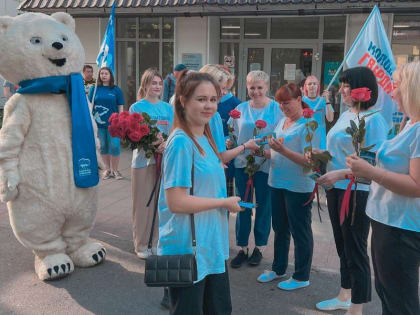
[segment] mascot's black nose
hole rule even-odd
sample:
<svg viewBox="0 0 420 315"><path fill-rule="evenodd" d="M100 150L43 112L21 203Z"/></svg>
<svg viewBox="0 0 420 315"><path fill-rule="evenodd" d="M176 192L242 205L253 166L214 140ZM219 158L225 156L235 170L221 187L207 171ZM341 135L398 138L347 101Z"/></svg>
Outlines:
<svg viewBox="0 0 420 315"><path fill-rule="evenodd" d="M52 44L52 48L53 47L58 50L62 49L63 48L63 44L59 42L55 42Z"/></svg>

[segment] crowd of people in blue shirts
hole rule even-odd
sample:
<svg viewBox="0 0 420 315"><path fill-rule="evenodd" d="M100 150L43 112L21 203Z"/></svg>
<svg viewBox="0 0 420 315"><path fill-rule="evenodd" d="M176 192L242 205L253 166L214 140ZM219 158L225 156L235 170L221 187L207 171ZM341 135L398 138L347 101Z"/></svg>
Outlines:
<svg viewBox="0 0 420 315"><path fill-rule="evenodd" d="M153 253L164 255L192 253L190 214L194 214L198 279L191 287L172 287L165 291L163 303L167 300L170 314L232 314L228 268L239 268L244 264L255 266L260 264L266 246L274 246L274 257L271 269L261 273L255 281L265 283L277 280L279 289L290 291L309 287L314 241L312 230L312 196L316 184L325 188L328 210L340 265L341 284L336 295L314 303L318 310L346 310L346 314L362 314L364 304L372 300L371 273L368 250L368 234L372 230L371 251L376 290L382 302L383 314L420 314L418 290L420 258L420 70L420 62L412 62L398 68L394 73L393 97L402 113L409 119L394 138L388 140L389 124L380 113L374 113L378 95L376 76L366 67L351 68L342 72L339 79L341 100L347 107L327 133L326 121L334 122L334 110L329 92L320 93L320 84L316 76L308 76L303 84L287 83L278 89L273 99L268 96L270 76L262 71L250 71L246 79L249 100L242 102L230 92L235 79L227 67L220 65L206 65L199 72L186 70L184 65L176 65L173 76L164 80L156 69L147 69L142 76L136 102L129 107L130 113L147 113L156 123L161 133L170 137L156 144L158 153L163 153L163 175L157 202L158 218L153 226L153 205L146 205L157 176L155 158L147 159L141 149L133 151L131 177L133 204L133 237L135 253L144 260ZM102 157L106 166L102 179L123 178L118 169L121 140L110 136L108 129L110 114L123 110L124 98L121 89L116 85L110 68L100 68L97 88L91 87L87 97L94 102L93 115L97 124ZM376 166L354 154L353 141L348 129L353 122L358 124L363 117L365 133L364 144L376 158ZM315 179L303 170L313 162L313 156L326 150L333 156L325 171ZM236 254L230 261L228 223L229 213L236 216ZM351 91L360 88L368 88L371 92L370 100L354 102ZM287 278L290 238L294 241L294 272ZM248 186L250 178L248 168L250 157L258 167L252 176L252 192ZM255 130L262 134L272 134L263 147L255 136ZM308 142L308 121L316 121L317 127ZM343 218L340 211L345 198L349 200L349 213ZM366 178L371 184L348 185L353 179ZM147 247L151 228L155 231L152 251ZM267 244L271 228L274 232L274 244ZM304 117L304 109L313 109L312 118ZM239 201L251 201L252 207L241 207ZM251 234L254 238L255 248L248 248ZM264 126L256 129L256 121L265 121ZM233 110L240 112L238 116L229 115ZM190 186L194 186L194 195L189 194Z"/></svg>

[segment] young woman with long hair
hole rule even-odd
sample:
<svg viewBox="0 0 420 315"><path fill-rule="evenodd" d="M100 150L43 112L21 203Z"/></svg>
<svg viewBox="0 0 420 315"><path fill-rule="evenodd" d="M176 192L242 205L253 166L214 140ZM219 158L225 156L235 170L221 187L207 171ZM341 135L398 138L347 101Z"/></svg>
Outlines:
<svg viewBox="0 0 420 315"><path fill-rule="evenodd" d="M182 76L177 84L176 91L174 125L163 156L163 174L159 202L159 233L158 254L167 255L192 253L190 214L194 214L198 279L191 287L169 288L170 306L170 314L231 314L232 309L226 261L229 257L229 244L227 211L234 212L242 211L238 204L239 197L226 197L226 187L224 170L220 156L210 130L209 121L217 110L217 105L220 94L219 86L210 75L202 73L190 73ZM193 184L195 195L190 195L188 191ZM194 183L192 177L192 168L194 168Z"/></svg>
<svg viewBox="0 0 420 315"><path fill-rule="evenodd" d="M116 179L122 179L123 177L118 169L120 154L120 139L116 137L111 137L108 129L109 123L108 118L114 113L122 112L125 101L121 90L114 82L114 77L110 68L106 67L102 67L99 71L97 88L95 93L95 88L93 85L89 91L88 98L91 103L94 101L93 111L92 113L98 128L98 136L100 143L100 152L106 168L102 178L107 179L114 177Z"/></svg>
<svg viewBox="0 0 420 315"><path fill-rule="evenodd" d="M135 149L133 153L131 168L131 183L133 203L133 234L134 250L139 258L144 259L148 257L151 253L147 250L150 230L152 228L154 201L147 207L147 203L157 176L156 171L156 162L154 157L147 159L143 150ZM169 136L170 131L173 121L173 109L169 104L160 100L163 88L163 81L161 76L157 70L153 68L149 68L143 73L137 97L138 101L130 106L130 113L148 114L152 120L156 120L156 125L162 134ZM156 247L158 235L158 223L156 219L154 227L154 235L153 246ZM161 135L158 153L162 153L164 149L165 144Z"/></svg>

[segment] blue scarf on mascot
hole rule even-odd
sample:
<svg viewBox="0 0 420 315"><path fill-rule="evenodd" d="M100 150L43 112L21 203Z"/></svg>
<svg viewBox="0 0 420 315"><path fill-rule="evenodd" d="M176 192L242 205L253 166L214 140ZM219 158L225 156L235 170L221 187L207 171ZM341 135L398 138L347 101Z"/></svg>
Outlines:
<svg viewBox="0 0 420 315"><path fill-rule="evenodd" d="M96 152L96 148L92 123L81 74L76 73L65 76L53 76L21 81L19 84L20 88L16 93L23 94L39 94L54 93L52 94L66 93L71 112L72 130L73 171L75 184L77 187L84 188L92 187L97 185L99 181L98 168Z"/></svg>

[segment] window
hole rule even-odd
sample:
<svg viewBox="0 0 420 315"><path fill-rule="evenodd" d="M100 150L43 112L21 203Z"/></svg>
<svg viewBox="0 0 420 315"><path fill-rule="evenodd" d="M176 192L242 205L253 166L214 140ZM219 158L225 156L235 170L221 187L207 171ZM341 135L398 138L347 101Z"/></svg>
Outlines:
<svg viewBox="0 0 420 315"><path fill-rule="evenodd" d="M117 18L117 23L116 28L117 32L116 37L117 45L116 49L117 71L117 81L124 94L127 108L136 101L136 96L142 74L148 68L153 67L157 68L164 77L172 71L174 56L174 18L170 17L165 17L161 18L155 17L141 17L137 18Z"/></svg>
<svg viewBox="0 0 420 315"><path fill-rule="evenodd" d="M265 18L247 18L246 20L245 18L244 29L244 38L247 39L266 39L267 37L267 19Z"/></svg>
<svg viewBox="0 0 420 315"><path fill-rule="evenodd" d="M117 46L117 51L118 69L117 71L119 80L118 84L122 90L124 95L125 102L127 107L136 101L136 95L137 91L136 86L136 43L133 41L120 41Z"/></svg>
<svg viewBox="0 0 420 315"><path fill-rule="evenodd" d="M271 18L271 39L318 39L319 29L319 17L282 17L280 18Z"/></svg>
<svg viewBox="0 0 420 315"><path fill-rule="evenodd" d="M230 18L232 19L227 18L227 19L224 18L220 20L220 39L240 39L240 20L238 19Z"/></svg>
<svg viewBox="0 0 420 315"><path fill-rule="evenodd" d="M394 18L393 30L392 39L392 49L397 66L408 62L415 61L419 61L420 49L420 16L410 15L395 15Z"/></svg>
<svg viewBox="0 0 420 315"><path fill-rule="evenodd" d="M117 34L116 36L120 38L136 38L136 19L134 18L125 18L123 19L118 19L117 28Z"/></svg>
<svg viewBox="0 0 420 315"><path fill-rule="evenodd" d="M156 17L149 18L143 17L141 17L139 23L139 38L144 39L159 39L160 27L160 19Z"/></svg>
<svg viewBox="0 0 420 315"><path fill-rule="evenodd" d="M323 34L324 39L340 39L344 40L345 38L346 24L346 17L344 16L325 16L324 19L324 36Z"/></svg>

